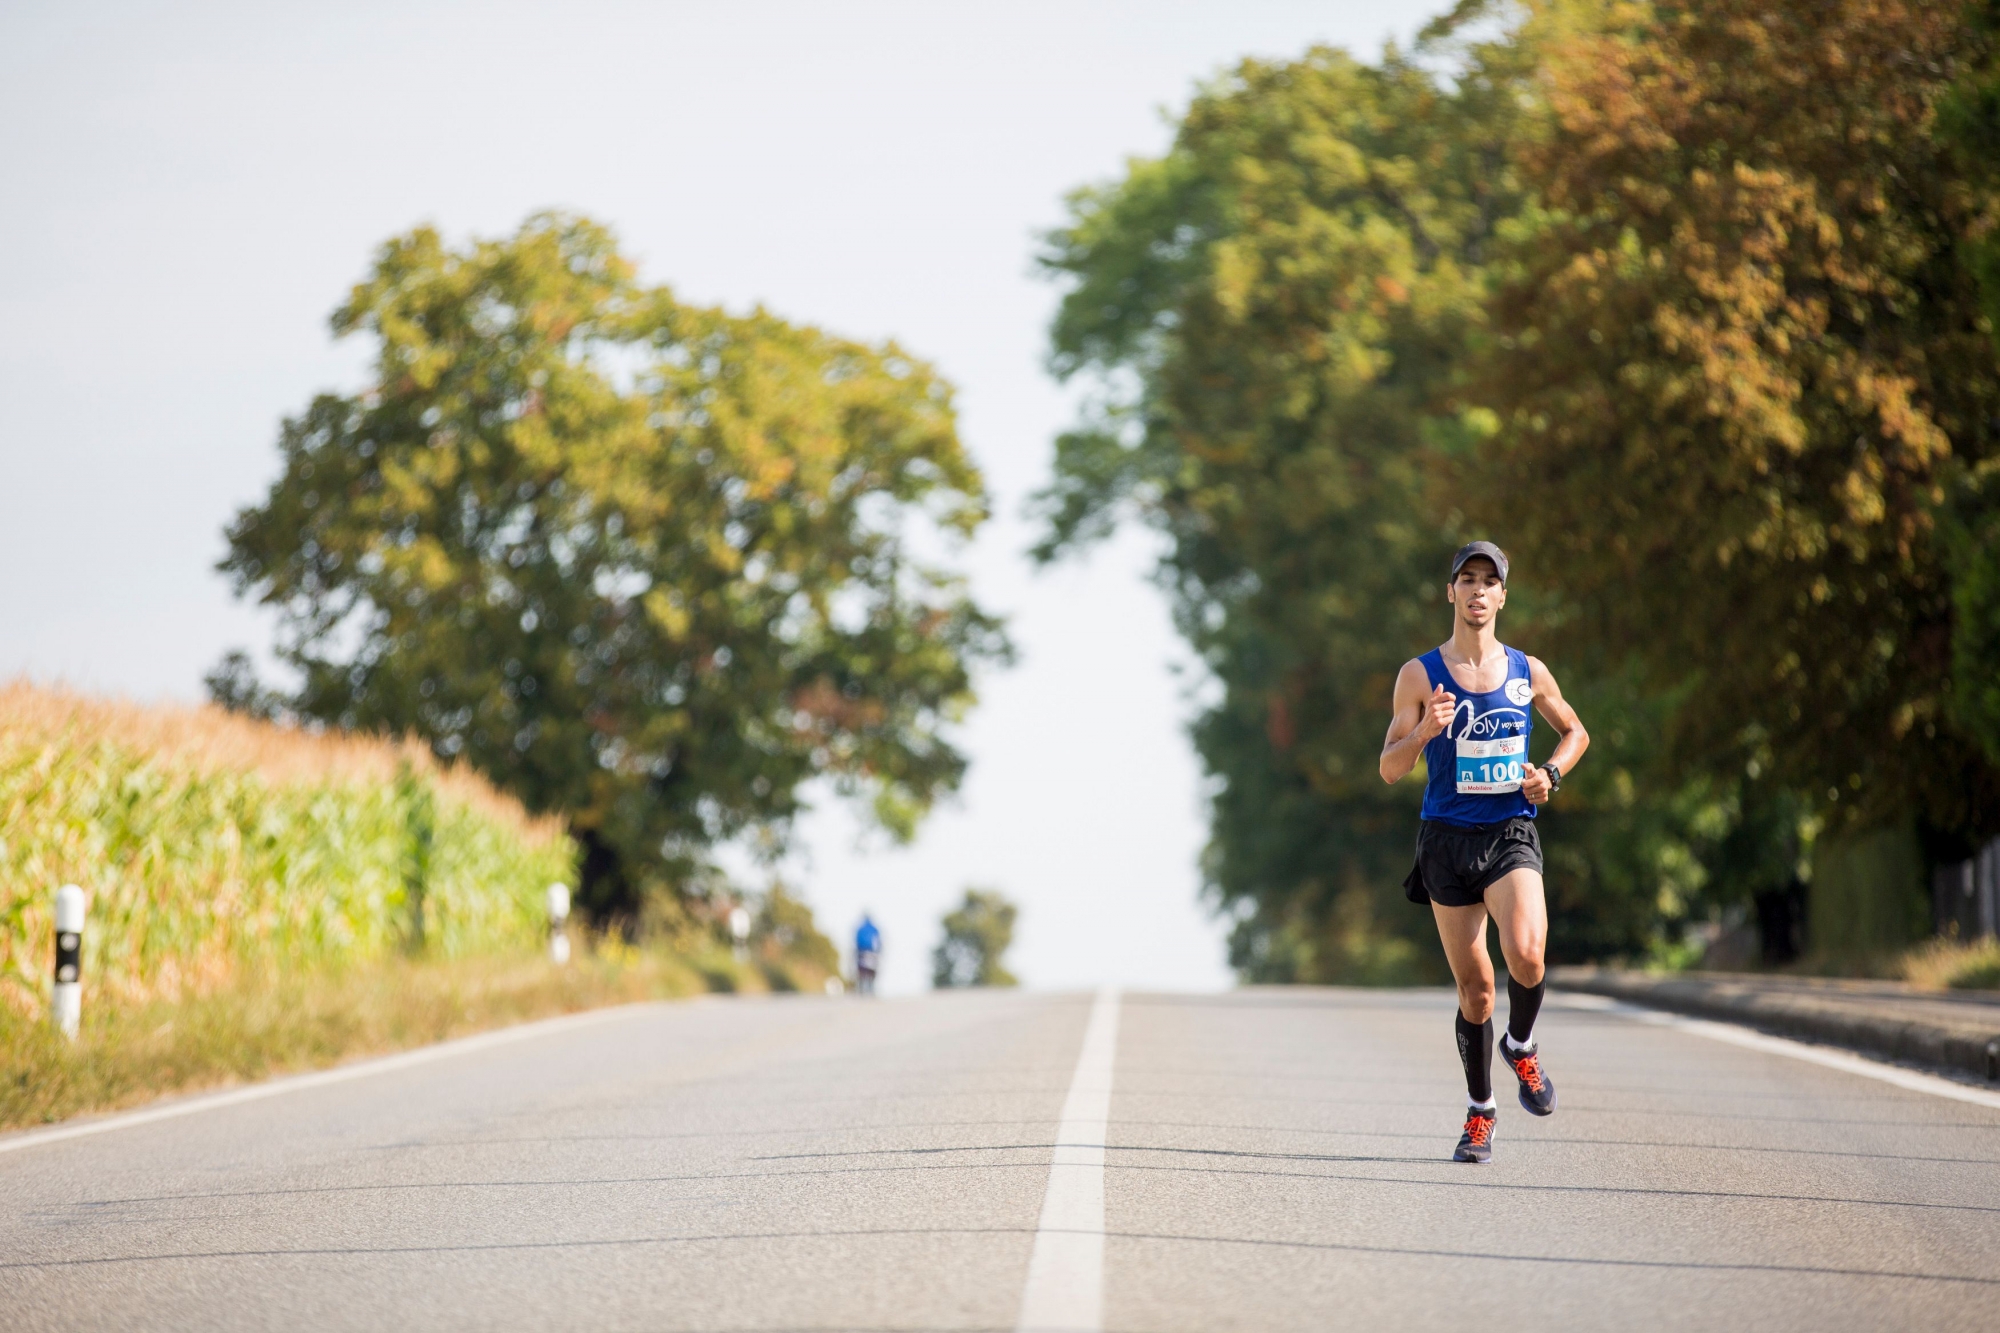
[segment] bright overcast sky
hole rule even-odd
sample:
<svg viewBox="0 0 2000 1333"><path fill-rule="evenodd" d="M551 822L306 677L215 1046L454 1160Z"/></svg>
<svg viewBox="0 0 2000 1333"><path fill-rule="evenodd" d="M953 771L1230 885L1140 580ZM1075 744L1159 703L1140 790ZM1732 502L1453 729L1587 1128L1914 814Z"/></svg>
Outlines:
<svg viewBox="0 0 2000 1333"><path fill-rule="evenodd" d="M1406 41L1440 0L914 3L376 4L313 5L78 4L0 6L0 556L0 671L144 698L198 699L202 672L229 646L265 646L270 628L213 574L223 523L275 476L277 422L322 389L357 386L368 348L331 342L325 320L385 237L428 221L454 239L509 232L532 210L576 209L612 226L643 271L687 299L769 309L852 337L897 338L959 386L963 436L994 488L1000 515L965 558L982 601L1009 614L1023 662L982 682L982 705L960 739L974 760L966 787L908 849L883 849L845 811L821 803L784 870L841 939L866 905L887 935L885 990L924 986L938 915L967 883L999 887L1023 906L1013 964L1029 985L1225 986L1222 928L1197 901L1195 859L1205 834L1178 643L1146 575L1152 547L1136 533L1053 573L1029 570L1023 499L1043 481L1068 400L1040 369L1053 291L1030 272L1035 233L1059 221L1062 195L1161 149L1194 84L1246 55L1290 56L1323 41L1372 56L1386 37Z"/></svg>

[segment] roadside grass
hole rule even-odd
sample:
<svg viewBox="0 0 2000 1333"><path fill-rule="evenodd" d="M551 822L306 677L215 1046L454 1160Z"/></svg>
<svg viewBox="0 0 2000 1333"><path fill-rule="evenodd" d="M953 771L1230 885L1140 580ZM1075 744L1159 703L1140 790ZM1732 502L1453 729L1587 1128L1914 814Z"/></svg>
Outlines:
<svg viewBox="0 0 2000 1333"><path fill-rule="evenodd" d="M422 960L400 958L308 972L243 972L223 987L201 995L123 1005L85 1001L83 1027L74 1043L64 1040L43 1016L0 1005L0 1129L13 1129L133 1106L156 1098L319 1068L521 1022L607 1005L720 991L821 988L825 978L783 957L740 962L725 947L678 953L611 943L581 952L568 966L556 968L538 955Z"/></svg>
<svg viewBox="0 0 2000 1333"><path fill-rule="evenodd" d="M1951 938L1933 938L1905 948L1862 951L1812 951L1794 963L1775 968L1721 969L1770 971L1773 975L1901 981L1923 990L1973 990L2000 989L2000 940L1990 938L1968 941Z"/></svg>
<svg viewBox="0 0 2000 1333"><path fill-rule="evenodd" d="M1913 984L1930 989L2000 989L2000 940L1990 938L1969 942L1941 938L1928 941L1904 953L1898 961L1897 976Z"/></svg>
<svg viewBox="0 0 2000 1333"><path fill-rule="evenodd" d="M1698 942L1656 945L1647 954L1610 963L1656 974L1694 973L1755 973L1775 976L1900 981L1922 990L2000 990L2000 939L1989 937L1968 941L1953 937L1930 938L1912 946L1873 949L1811 950L1795 961L1777 966L1757 962L1754 937L1748 938L1749 957L1733 950L1720 960Z"/></svg>

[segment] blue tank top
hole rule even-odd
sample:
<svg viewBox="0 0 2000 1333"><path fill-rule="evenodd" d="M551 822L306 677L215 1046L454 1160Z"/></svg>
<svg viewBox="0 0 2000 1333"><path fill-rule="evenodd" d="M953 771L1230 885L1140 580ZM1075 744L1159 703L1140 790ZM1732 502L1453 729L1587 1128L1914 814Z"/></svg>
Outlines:
<svg viewBox="0 0 2000 1333"><path fill-rule="evenodd" d="M1424 747L1427 774L1421 818L1464 827L1493 824L1516 817L1535 817L1536 810L1518 790L1528 763L1528 741L1532 726L1532 687L1527 656L1519 651L1507 648L1507 676L1498 689L1483 693L1469 692L1453 678L1437 648L1420 657L1432 688L1441 685L1458 699L1451 725Z"/></svg>

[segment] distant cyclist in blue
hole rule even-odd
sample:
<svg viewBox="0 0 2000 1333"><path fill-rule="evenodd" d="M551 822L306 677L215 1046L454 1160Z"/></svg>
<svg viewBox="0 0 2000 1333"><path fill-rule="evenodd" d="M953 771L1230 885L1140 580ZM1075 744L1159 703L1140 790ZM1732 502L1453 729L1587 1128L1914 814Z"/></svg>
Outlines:
<svg viewBox="0 0 2000 1333"><path fill-rule="evenodd" d="M881 948L881 933L865 911L855 937L855 957L857 988L861 994L870 995L874 993Z"/></svg>
<svg viewBox="0 0 2000 1333"><path fill-rule="evenodd" d="M1497 1110L1491 1076L1495 979L1485 943L1486 918L1493 918L1509 974L1510 1018L1499 1049L1519 1080L1519 1101L1532 1114L1547 1116L1556 1110L1556 1090L1542 1068L1532 1030L1543 998L1547 926L1542 851L1534 816L1589 747L1588 734L1544 663L1498 642L1494 626L1507 598L1508 558L1496 544L1478 540L1456 551L1446 592L1455 616L1451 640L1402 666L1394 690L1394 713L1379 763L1385 783L1402 781L1422 756L1428 770L1414 867L1404 885L1410 900L1431 905L1459 994L1455 1028L1470 1101L1454 1161L1489 1162ZM1549 762L1532 767L1527 753L1535 712L1560 734Z"/></svg>

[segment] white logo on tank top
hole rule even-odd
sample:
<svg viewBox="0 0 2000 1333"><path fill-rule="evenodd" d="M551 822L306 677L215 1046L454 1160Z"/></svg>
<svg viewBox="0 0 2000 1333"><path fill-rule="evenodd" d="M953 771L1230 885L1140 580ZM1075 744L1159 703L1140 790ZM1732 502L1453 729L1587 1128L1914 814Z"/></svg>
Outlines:
<svg viewBox="0 0 2000 1333"><path fill-rule="evenodd" d="M1507 699L1514 704L1525 707L1533 698L1533 688L1530 680L1523 678L1515 678L1506 682L1505 691Z"/></svg>

